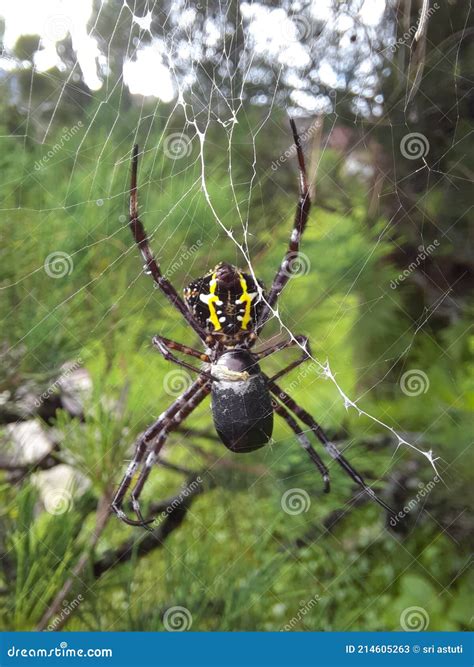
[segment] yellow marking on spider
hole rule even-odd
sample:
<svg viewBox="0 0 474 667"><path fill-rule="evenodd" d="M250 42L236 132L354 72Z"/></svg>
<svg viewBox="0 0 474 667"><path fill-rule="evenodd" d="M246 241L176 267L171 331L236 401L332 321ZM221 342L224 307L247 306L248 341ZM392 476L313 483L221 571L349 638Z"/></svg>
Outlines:
<svg viewBox="0 0 474 667"><path fill-rule="evenodd" d="M213 273L210 283L210 294L206 295L200 294L200 300L204 302L208 306L209 312L209 318L216 331L222 329L221 324L217 315L214 303L219 303L219 297L215 294L217 286L217 273Z"/></svg>
<svg viewBox="0 0 474 667"><path fill-rule="evenodd" d="M239 303L245 304L245 310L244 314L242 318L241 329L246 330L251 319L251 306L255 293L249 294L246 281L242 274L239 273L240 283L242 290L242 294L238 302Z"/></svg>

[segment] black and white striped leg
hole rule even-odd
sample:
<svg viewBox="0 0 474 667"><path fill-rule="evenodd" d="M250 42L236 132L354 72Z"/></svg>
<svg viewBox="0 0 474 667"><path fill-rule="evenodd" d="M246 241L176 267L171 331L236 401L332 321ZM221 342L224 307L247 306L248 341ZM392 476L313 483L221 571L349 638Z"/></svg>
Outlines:
<svg viewBox="0 0 474 667"><path fill-rule="evenodd" d="M206 333L195 319L170 281L162 273L159 265L152 252L145 229L138 215L138 193L137 182L138 160L138 146L134 145L132 154L131 180L129 205L130 211L130 226L133 237L140 251L145 263L145 271L151 275L156 285L165 295L174 307L181 312L184 318L202 340L206 340Z"/></svg>
<svg viewBox="0 0 474 667"><path fill-rule="evenodd" d="M182 344L163 337L157 334L152 340L153 344L167 361L170 361L182 367L204 376L211 380L213 379L211 374L186 362L176 357L170 350L170 348L193 357L198 358L207 363L210 363L210 359L208 355L199 353L199 352Z"/></svg>
<svg viewBox="0 0 474 667"><path fill-rule="evenodd" d="M130 525L142 525L128 518L122 508L125 496L131 484L133 478L141 463L149 445L159 434L170 420L174 419L177 414L208 380L200 377L181 395L172 404L141 436L137 441L134 456L128 467L126 472L116 492L111 504L111 508L121 520Z"/></svg>
<svg viewBox="0 0 474 667"><path fill-rule="evenodd" d="M132 507L138 518L134 525L140 525L145 527L155 521L156 517L152 517L145 520L142 515L139 502L139 498L153 466L154 465L161 450L170 433L178 428L189 414L195 409L210 392L211 383L209 382L199 388L196 392L179 411L170 419L166 423L156 439L148 454L136 483L131 493L131 497Z"/></svg>
<svg viewBox="0 0 474 667"><path fill-rule="evenodd" d="M309 340L305 337L302 336L297 338L304 339L304 343L301 343L303 347L303 351L301 356L289 364L269 379L272 381L274 381L285 375L302 364L303 363L311 358L311 354L309 346Z"/></svg>
<svg viewBox="0 0 474 667"><path fill-rule="evenodd" d="M314 434L320 441L329 454L353 480L357 484L369 495L369 497L383 507L391 517L395 515L394 511L382 500L376 494L365 482L361 475L355 470L347 460L339 451L335 444L330 440L321 427L307 411L302 408L285 392L274 382L270 378L266 378L271 393L275 396L295 415L305 424L311 429Z"/></svg>
<svg viewBox="0 0 474 667"><path fill-rule="evenodd" d="M273 401L273 406L276 413L283 418L295 434L301 446L307 453L320 472L324 483L324 492L329 494L330 488L330 481L329 472L327 468L318 453L315 451L306 435L296 421L281 403L280 404L275 398Z"/></svg>
<svg viewBox="0 0 474 667"><path fill-rule="evenodd" d="M304 348L304 350L309 352L309 340L307 336L301 335L297 335L292 339L280 342L270 346L262 350L252 353L259 361L277 352L287 349L296 345L298 345Z"/></svg>
<svg viewBox="0 0 474 667"><path fill-rule="evenodd" d="M294 122L290 117L290 123L293 134L296 149L299 168L299 198L293 227L287 251L275 276L270 290L260 316L255 333L259 334L269 317L272 309L276 304L279 296L289 279L294 273L296 269L301 239L308 220L311 203L309 191L309 187L306 170L304 156L299 135Z"/></svg>

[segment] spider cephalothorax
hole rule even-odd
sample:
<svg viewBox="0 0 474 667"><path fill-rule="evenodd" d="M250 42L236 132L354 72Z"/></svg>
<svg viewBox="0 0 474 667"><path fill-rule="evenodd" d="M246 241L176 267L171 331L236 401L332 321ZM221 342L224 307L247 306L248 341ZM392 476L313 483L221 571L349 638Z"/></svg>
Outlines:
<svg viewBox="0 0 474 667"><path fill-rule="evenodd" d="M254 331L263 308L265 295L263 291L263 284L259 281L258 286L250 274L242 272L239 268L225 262L221 262L206 275L193 281L184 291L184 300L195 318L208 334L222 336L229 343L245 339Z"/></svg>
<svg viewBox="0 0 474 667"><path fill-rule="evenodd" d="M269 292L265 293L261 282L231 264L222 262L206 275L192 282L184 291L184 301L167 277L163 275L152 253L145 230L138 216L137 184L138 146L133 149L130 201L130 228L145 263L145 273L150 274L156 285L180 313L205 347L204 352L156 334L152 342L166 359L197 374L197 378L160 416L138 439L134 456L112 501L112 509L127 524L145 526L155 519L144 520L140 509L139 498L147 479L170 432L177 429L187 417L208 395L212 394L212 411L215 428L223 444L233 452L250 452L263 446L271 439L274 412L284 420L321 474L324 482L324 491L329 492L329 472L321 457L311 444L307 433L315 436L330 455L362 490L391 513L390 509L373 491L339 451L312 416L275 383L278 379L310 358L308 339L304 336L296 336L255 352L251 349L276 306L280 294L295 270L296 263L291 260L298 256L301 237L306 226L310 208L310 197L303 152L294 122L290 120L294 138L300 173L300 190L293 230L286 252L275 275ZM302 349L302 355L270 378L261 370L259 362L270 355L296 345ZM130 519L122 508L125 497L136 477L131 493L131 504L137 518ZM173 350L204 362L202 369L175 356Z"/></svg>

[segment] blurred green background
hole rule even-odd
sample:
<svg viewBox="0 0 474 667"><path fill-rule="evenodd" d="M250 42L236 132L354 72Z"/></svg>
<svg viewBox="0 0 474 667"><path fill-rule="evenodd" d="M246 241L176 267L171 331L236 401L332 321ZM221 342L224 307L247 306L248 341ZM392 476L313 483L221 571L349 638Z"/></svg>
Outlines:
<svg viewBox="0 0 474 667"><path fill-rule="evenodd" d="M285 11L298 29L295 41L309 56L303 65L255 47L248 9L229 2L225 16L217 2L195 7L170 3L152 11L150 31L142 30L132 16L147 17L148 4L136 2L131 12L114 2L92 8L88 26L102 55L97 68L103 86L93 91L85 82L69 31L54 44L61 65L42 72L33 64L43 42L32 34L4 47L1 79L1 287L0 624L1 629L168 630L170 614L194 630L396 630L416 623L429 630L466 630L472 627L471 535L473 391L469 297L472 269L468 230L472 215L473 41L466 9L457 1L431 14L426 34L414 45L402 35L419 20L417 3L386 4L377 24L357 20L357 3L331 5L333 13L323 22L305 2L296 17L289 7L250 3L255 11ZM245 245L257 275L269 286L289 238L298 194L295 157L284 157L292 142L286 111L296 116L314 189L312 215L302 244L303 270L286 287L279 304L280 321L293 333L309 335L315 359L281 380L281 385L314 415L365 478L403 517L391 527L380 508L359 494L350 479L321 452L331 470L332 493L324 496L318 474L284 423L276 420L273 443L247 456L231 455L216 439L207 400L169 440L143 494L144 512L161 510L198 476L198 492L184 495L151 535L108 517L108 504L131 456L135 439L172 401L187 381L150 346L155 333L195 346L199 343L144 273L127 224L130 149L135 140L143 153L139 168L139 208L156 256L178 290L222 260L244 264L238 244ZM124 63L156 40L176 55L173 72L185 106L131 93L122 80ZM340 387L371 418L345 406L336 386L320 372L327 359ZM304 511L289 514L281 504L285 493L304 490ZM420 136L424 153L414 159L400 148L412 132ZM203 43L212 26L218 40L198 55L183 53L183 45ZM274 373L295 357L291 350L264 361L265 370ZM286 331L275 318L259 345L284 338ZM323 54L338 76L331 86L316 67ZM421 452L399 443L398 435L422 451L432 451L441 480ZM294 90L313 95L319 106L305 106ZM340 17L353 18L352 27L340 31ZM183 27L178 14L195 12Z"/></svg>

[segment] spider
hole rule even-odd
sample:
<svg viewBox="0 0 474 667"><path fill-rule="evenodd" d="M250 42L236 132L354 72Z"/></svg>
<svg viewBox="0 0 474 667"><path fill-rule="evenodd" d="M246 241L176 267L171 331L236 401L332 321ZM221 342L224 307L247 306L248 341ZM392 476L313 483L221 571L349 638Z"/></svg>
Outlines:
<svg viewBox="0 0 474 667"><path fill-rule="evenodd" d="M273 280L270 290L266 294L262 283L233 265L223 262L184 289L184 300L162 272L152 253L144 227L138 216L137 182L138 146L134 145L132 154L130 200L130 228L144 261L144 269L201 340L206 350L202 352L159 335L153 337L153 344L165 359L196 373L196 379L138 439L134 455L110 506L121 520L130 525L147 527L155 518L143 519L139 498L159 453L171 432L177 429L207 395L212 394L212 414L215 428L220 439L229 450L236 453L251 452L267 444L272 436L274 412L285 421L322 476L324 492L330 492L330 482L328 469L297 419L321 442L331 458L335 460L362 490L392 515L393 511L379 498L331 441L313 417L277 385L277 380L312 357L308 337L299 335L256 352L252 349L275 307L282 291L291 276L309 214L311 201L303 151L295 123L290 119L299 168L299 195L293 229L286 252ZM270 355L296 345L300 347L302 355L270 378L260 369L259 362ZM129 518L122 509L125 497L137 472L138 476L131 492L131 503L136 519ZM172 351L201 360L202 369L174 355Z"/></svg>

